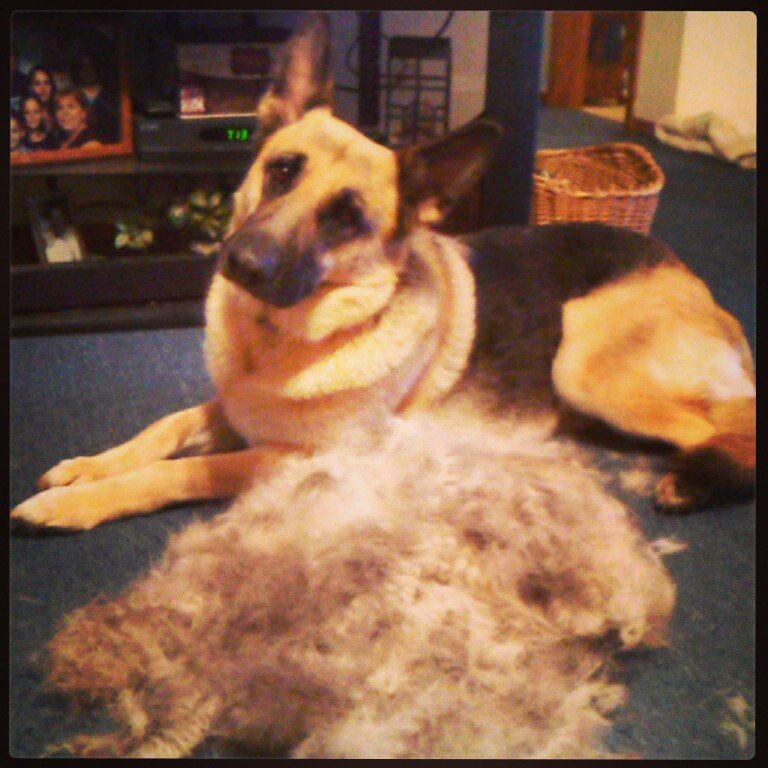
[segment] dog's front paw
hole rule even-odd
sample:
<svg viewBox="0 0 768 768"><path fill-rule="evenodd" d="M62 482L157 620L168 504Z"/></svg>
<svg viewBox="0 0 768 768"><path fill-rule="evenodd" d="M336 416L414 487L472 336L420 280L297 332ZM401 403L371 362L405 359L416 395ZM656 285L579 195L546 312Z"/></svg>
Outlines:
<svg viewBox="0 0 768 768"><path fill-rule="evenodd" d="M108 466L97 457L83 456L62 461L49 470L38 479L38 487L42 490L88 482L106 477L110 474Z"/></svg>
<svg viewBox="0 0 768 768"><path fill-rule="evenodd" d="M79 530L87 530L97 525L102 519L89 503L87 498L76 488L61 487L46 490L28 499L13 509L10 516L12 520L37 527L64 528Z"/></svg>

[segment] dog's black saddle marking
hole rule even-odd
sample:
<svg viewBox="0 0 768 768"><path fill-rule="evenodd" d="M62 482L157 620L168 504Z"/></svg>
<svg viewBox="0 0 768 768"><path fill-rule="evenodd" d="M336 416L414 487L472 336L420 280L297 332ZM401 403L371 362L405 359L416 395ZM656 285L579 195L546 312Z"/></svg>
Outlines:
<svg viewBox="0 0 768 768"><path fill-rule="evenodd" d="M551 364L561 339L561 308L566 301L583 296L599 286L621 278L638 269L676 260L674 254L660 242L629 230L593 223L574 223L519 227L498 227L481 231L460 238L471 249L470 262L477 285L477 332L472 361L472 366L480 366L496 380L495 389L504 403L533 408L552 406Z"/></svg>

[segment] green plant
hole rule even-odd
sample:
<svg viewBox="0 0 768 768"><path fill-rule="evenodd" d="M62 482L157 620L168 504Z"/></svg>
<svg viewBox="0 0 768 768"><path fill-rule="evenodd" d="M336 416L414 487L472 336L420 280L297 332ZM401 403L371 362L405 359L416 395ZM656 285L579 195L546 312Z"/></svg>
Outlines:
<svg viewBox="0 0 768 768"><path fill-rule="evenodd" d="M117 231L114 241L114 245L116 249L127 248L133 250L143 250L149 247L154 241L154 233L152 228L148 221L142 220L134 221L119 221L115 224Z"/></svg>
<svg viewBox="0 0 768 768"><path fill-rule="evenodd" d="M192 245L199 252L211 253L215 252L226 231L231 214L231 197L217 190L207 191L199 189L192 192L185 201L170 206L167 213L168 219L172 226L178 228L189 227L196 236L202 238L203 242Z"/></svg>

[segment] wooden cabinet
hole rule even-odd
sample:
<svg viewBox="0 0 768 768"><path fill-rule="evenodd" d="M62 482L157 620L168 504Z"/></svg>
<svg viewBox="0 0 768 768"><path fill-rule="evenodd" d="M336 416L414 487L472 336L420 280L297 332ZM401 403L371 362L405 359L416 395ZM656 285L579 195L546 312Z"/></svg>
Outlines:
<svg viewBox="0 0 768 768"><path fill-rule="evenodd" d="M54 56L68 47L84 46L97 37L103 48L99 62L111 65L102 67L120 83L121 142L106 141L94 150L78 150L77 158L57 149L57 157L20 157L11 166L11 238L10 261L12 333L187 323L202 321L202 301L215 265L215 258L191 253L189 238L167 226L155 230L154 244L143 251L115 247L116 224L146 216L154 220L163 219L163 209L197 189L216 189L229 194L238 186L252 159L251 145L206 151L196 143L175 140L178 131L170 131L172 147L163 155L154 144L151 152L142 152L138 126L131 125L131 111L135 120L181 123L174 118L179 92L178 43L194 34L204 43L237 42L278 43L286 38L299 16L294 12L245 12L199 13L190 11L89 13L48 11L14 15L12 38L20 74L27 77L42 60L53 75L74 78L69 56ZM64 195L76 233L69 230L73 243L79 235L86 258L50 264L55 249L37 249L27 201L40 199L47 213L54 209L46 204L51 195ZM53 67L60 60L61 72Z"/></svg>
<svg viewBox="0 0 768 768"><path fill-rule="evenodd" d="M202 323L202 302L215 266L215 257L199 255L190 251L188 238L166 226L146 252L115 249L115 220L123 212L134 213L152 205L161 212L167 201L201 187L215 187L229 194L238 186L251 161L249 153L226 156L181 157L167 160L140 161L133 157L109 158L57 165L19 166L12 169L11 296L11 326L13 334ZM67 263L44 263L38 256L24 202L28 197L61 190L70 202L74 224L85 245L86 259Z"/></svg>

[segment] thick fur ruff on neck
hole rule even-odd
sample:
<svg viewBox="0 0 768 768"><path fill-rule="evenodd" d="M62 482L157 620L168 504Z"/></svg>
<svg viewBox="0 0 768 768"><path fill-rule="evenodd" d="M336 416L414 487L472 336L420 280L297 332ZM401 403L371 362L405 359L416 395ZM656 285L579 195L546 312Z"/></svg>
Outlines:
<svg viewBox="0 0 768 768"><path fill-rule="evenodd" d="M367 411L375 419L383 412L418 407L432 402L449 392L463 372L469 358L475 330L474 282L461 245L456 241L422 229L398 247L406 250L404 270L398 281L392 270L372 276L364 285L338 287L322 286L315 295L288 309L276 309L258 301L220 276L215 277L207 302L206 355L209 370L231 423L250 443L271 439L321 446L338 440L350 409L350 397L354 398L358 420L365 422ZM286 424L276 424L276 416Z"/></svg>
<svg viewBox="0 0 768 768"><path fill-rule="evenodd" d="M116 600L93 602L72 614L51 643L50 681L61 691L108 704L126 729L120 735L76 740L71 748L87 753L166 757L187 755L209 736L237 740L256 752L277 744L297 757L392 758L579 758L605 756L600 739L609 724L607 714L624 700L625 690L608 679L604 664L617 648L662 643L676 593L670 578L625 511L564 448L541 437L548 428L479 418L476 400L428 413L393 418L375 447L332 449L309 458L294 457L215 519L194 523L173 538L162 561Z"/></svg>

